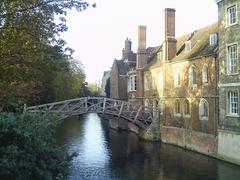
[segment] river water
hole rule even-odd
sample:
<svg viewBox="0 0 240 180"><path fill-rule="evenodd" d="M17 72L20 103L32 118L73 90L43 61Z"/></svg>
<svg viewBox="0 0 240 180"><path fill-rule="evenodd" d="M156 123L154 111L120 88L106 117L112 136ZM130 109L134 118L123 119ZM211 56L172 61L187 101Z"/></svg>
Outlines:
<svg viewBox="0 0 240 180"><path fill-rule="evenodd" d="M107 120L101 118L96 114L90 113L79 117L74 117L66 119L59 125L57 132L57 143L62 146L63 146L66 152L77 152L78 156L72 161L70 168L70 174L67 179L74 180L189 180L212 180L216 179L221 180L240 180L240 167L193 152L189 151L170 145L141 141L135 134L124 131L116 131L108 128L107 124Z"/></svg>

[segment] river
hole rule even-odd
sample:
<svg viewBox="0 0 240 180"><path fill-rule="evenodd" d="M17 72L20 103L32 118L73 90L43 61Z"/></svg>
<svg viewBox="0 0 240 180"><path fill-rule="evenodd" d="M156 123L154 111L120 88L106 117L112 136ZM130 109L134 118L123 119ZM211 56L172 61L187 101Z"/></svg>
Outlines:
<svg viewBox="0 0 240 180"><path fill-rule="evenodd" d="M57 132L57 143L62 146L66 152L77 152L78 156L72 161L70 168L70 174L68 177L69 180L199 180L215 180L240 180L240 166L237 166L206 156L190 151L170 145L159 143L146 142L138 139L138 138L135 134L124 131L116 131L108 128L107 124L107 120L101 118L96 114L91 113L78 117L74 117L66 119L59 125Z"/></svg>

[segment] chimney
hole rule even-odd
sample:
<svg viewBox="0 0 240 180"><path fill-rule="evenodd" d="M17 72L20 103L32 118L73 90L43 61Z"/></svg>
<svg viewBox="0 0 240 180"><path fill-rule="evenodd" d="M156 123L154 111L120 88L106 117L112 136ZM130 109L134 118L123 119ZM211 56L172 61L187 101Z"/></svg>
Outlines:
<svg viewBox="0 0 240 180"><path fill-rule="evenodd" d="M138 27L138 42L137 59L137 68L141 68L146 65L147 61L146 44L146 26L141 26L143 25L139 26Z"/></svg>
<svg viewBox="0 0 240 180"><path fill-rule="evenodd" d="M144 26L140 25L139 27L138 25L138 51L141 51L144 50L142 51L146 50L146 26Z"/></svg>
<svg viewBox="0 0 240 180"><path fill-rule="evenodd" d="M130 39L128 38L126 38L125 43L125 50L127 51L131 51L131 45L132 43Z"/></svg>
<svg viewBox="0 0 240 180"><path fill-rule="evenodd" d="M144 87L144 73L143 69L144 67L147 63L148 55L147 57L146 44L146 26L138 26L138 43L137 58L136 75L136 95L139 99L139 103L143 105Z"/></svg>
<svg viewBox="0 0 240 180"><path fill-rule="evenodd" d="M176 55L176 42L177 42L175 38L175 9L167 8L164 11L164 52L165 60L168 61L175 57Z"/></svg>

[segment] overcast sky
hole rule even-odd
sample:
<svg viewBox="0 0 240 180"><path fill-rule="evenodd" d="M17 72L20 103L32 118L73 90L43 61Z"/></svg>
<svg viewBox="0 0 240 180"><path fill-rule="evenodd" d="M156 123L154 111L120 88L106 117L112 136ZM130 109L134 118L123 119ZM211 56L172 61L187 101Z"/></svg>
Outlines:
<svg viewBox="0 0 240 180"><path fill-rule="evenodd" d="M78 13L73 11L69 12L67 18L67 25L69 29L66 33L62 34L62 38L66 40L68 46L75 50L73 56L82 62L85 67L85 74L86 72L88 82L97 83L101 80L104 70L109 70L112 65L114 58L119 59L121 58L121 53L124 46L124 42L127 37L132 40L132 48L136 53L137 43L137 29L138 25L147 25L147 46L157 46L162 43L163 33L163 12L164 8L176 8L176 35L177 37L195 30L217 21L217 6L214 0L89 0L88 2L97 4L96 8L90 8L83 12Z"/></svg>

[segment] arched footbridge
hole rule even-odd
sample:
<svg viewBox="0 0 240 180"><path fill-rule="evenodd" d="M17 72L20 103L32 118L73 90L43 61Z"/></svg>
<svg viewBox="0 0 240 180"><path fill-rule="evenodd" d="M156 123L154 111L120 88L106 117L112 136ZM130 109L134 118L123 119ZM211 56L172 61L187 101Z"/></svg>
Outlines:
<svg viewBox="0 0 240 180"><path fill-rule="evenodd" d="M55 113L59 115L60 119L64 119L68 117L73 116L79 115L91 112L106 114L112 115L128 121L134 124L143 129L147 129L153 122L159 120L159 113L158 109L151 108L133 104L124 101L113 99L101 97L82 97L80 98L72 99L63 101L45 104L34 106L29 107L25 107L25 111L30 112L51 112Z"/></svg>

